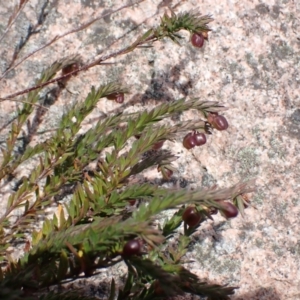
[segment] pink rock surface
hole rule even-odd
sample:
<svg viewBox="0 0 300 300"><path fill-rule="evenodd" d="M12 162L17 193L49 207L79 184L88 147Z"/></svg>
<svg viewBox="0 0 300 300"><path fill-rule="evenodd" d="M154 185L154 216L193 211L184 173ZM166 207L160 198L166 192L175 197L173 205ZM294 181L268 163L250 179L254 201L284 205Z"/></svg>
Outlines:
<svg viewBox="0 0 300 300"><path fill-rule="evenodd" d="M60 58L77 54L86 62L126 46L148 28L157 25L164 12L170 13L170 7L177 13L197 9L203 14L210 14L215 18L209 38L209 42L200 50L191 46L188 33L184 33L181 47L168 40L155 43L153 48L139 49L132 53L107 61L114 64L95 67L79 74L68 82L68 88L72 93L64 91L46 114L40 130L54 128L59 118L71 103L84 98L92 86L117 79L130 87L130 93L121 109L134 111L166 101L183 97L199 97L204 100L219 101L230 109L224 113L231 127L225 132L214 132L205 146L188 151L183 148L180 141L166 143L166 148L175 149L179 158L175 163L178 167L178 176L185 179L191 187L208 186L216 183L220 186L229 186L242 179L257 178L257 191L250 196L255 207L247 209L245 218L240 217L228 222L218 216L213 223L208 221L194 237L195 241L189 257L195 261L188 267L202 278L216 283L233 285L239 287L232 299L239 300L300 299L300 197L299 155L300 125L299 59L300 49L300 5L298 1L287 0L267 1L248 0L206 1L197 0L175 1L150 0L131 5L103 18L100 17L125 5L125 1L51 1L45 9L46 15L36 34L30 36L16 59L16 63L57 36L73 30L96 17L100 19L83 30L67 35L33 55L7 74L0 82L0 98L32 86L42 70ZM0 70L2 75L10 63L15 49L22 39L26 39L29 25L37 23L44 1L29 1L10 30L1 41L0 53ZM0 102L1 142L9 127L1 128L14 117L19 103L12 101ZM8 2L0 6L0 37L2 35L13 9L13 3ZM95 110L95 117L121 108L119 104L104 99ZM182 116L183 120L198 118L199 114L193 113Z"/></svg>

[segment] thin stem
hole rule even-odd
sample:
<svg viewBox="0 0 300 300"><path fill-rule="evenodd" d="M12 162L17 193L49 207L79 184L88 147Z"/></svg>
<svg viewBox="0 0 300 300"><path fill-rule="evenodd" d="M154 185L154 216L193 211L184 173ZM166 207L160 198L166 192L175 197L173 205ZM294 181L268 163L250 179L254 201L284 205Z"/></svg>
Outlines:
<svg viewBox="0 0 300 300"><path fill-rule="evenodd" d="M110 54L100 57L89 63L67 74L57 78L55 78L44 83L7 96L0 99L0 103L2 101L9 100L13 98L32 91L37 89L42 88L50 84L63 80L68 77L75 75L84 70L87 70L97 65L101 65L105 61L120 55L122 55L134 50L142 45L150 42L154 42L168 36L173 40L175 39L170 34L169 29L161 28L153 29L149 30L146 34L138 39L130 45ZM204 24L204 28L208 28L206 24L214 20L208 16L202 16ZM186 29L182 24L179 24L176 29L172 29L177 32L182 29L191 30L189 26L186 25ZM83 25L84 28L89 25ZM141 2L145 0L140 0ZM149 34L149 36L146 35Z"/></svg>
<svg viewBox="0 0 300 300"><path fill-rule="evenodd" d="M15 97L19 96L44 87L52 83L54 83L76 74L80 72L80 71L87 70L97 65L99 65L104 61L117 56L127 53L127 50L132 46L129 46L122 49L108 55L99 58L90 63L79 68L67 74L53 79L41 84L32 87L13 94L7 96L3 98L0 98L0 102L7 101L5 100L10 100Z"/></svg>
<svg viewBox="0 0 300 300"><path fill-rule="evenodd" d="M146 0L140 0L132 4L126 5L125 5L111 12L109 12L105 14L95 18L92 20L82 25L75 29L73 29L60 35L55 36L54 38L43 46L35 50L24 57L16 64L7 69L0 78L0 80L2 80L8 72L16 68L17 67L30 57L54 43L60 39L65 37L69 35L80 31L85 29L94 23L99 20L115 13L123 9L127 8L144 1Z"/></svg>
<svg viewBox="0 0 300 300"><path fill-rule="evenodd" d="M0 42L1 42L17 19L21 12L24 8L28 1L29 0L24 1L20 0L20 4L15 6L14 8L15 11L16 9L16 7L18 7L17 10L18 10L16 14L14 10L12 15L10 16L8 24L3 34L0 38Z"/></svg>

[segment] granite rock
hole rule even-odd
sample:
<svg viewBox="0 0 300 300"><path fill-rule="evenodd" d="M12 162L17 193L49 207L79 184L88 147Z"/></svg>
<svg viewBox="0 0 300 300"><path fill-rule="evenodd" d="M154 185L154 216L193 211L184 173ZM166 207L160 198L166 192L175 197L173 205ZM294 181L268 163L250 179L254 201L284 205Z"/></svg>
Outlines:
<svg viewBox="0 0 300 300"><path fill-rule="evenodd" d="M113 0L43 1L32 0L28 2L11 28L1 41L0 53L0 74L4 73L12 61L15 49L22 47L15 64L56 37L71 31L94 18L100 18L84 30L71 32L35 54L7 73L0 81L1 98L32 86L43 69L62 57L78 55L86 62L120 49L131 42L148 28L157 24L164 12L170 13L170 7L176 12L198 9L202 14L210 14L215 18L209 40L201 51L191 46L188 33L183 33L182 45L178 46L169 40L155 43L154 47L141 49L129 54L107 61L113 64L96 67L79 74L68 82L68 91L63 91L44 116L39 131L52 129L68 106L86 96L92 85L96 86L112 80L118 80L130 86L130 93L122 107L112 101L104 100L95 108L94 118L119 110L134 111L183 97L199 97L206 100L219 101L229 108L225 113L231 127L226 132L217 132L210 136L206 145L189 151L183 148L180 140L165 143L165 149L176 149L178 172L177 177L185 181L188 188L214 185L229 186L240 180L256 178L256 191L250 196L253 206L247 209L245 218L240 217L226 223L219 215L213 222L206 222L195 235L188 258L194 261L187 266L201 278L216 283L225 283L239 287L232 299L243 300L300 299L300 228L298 224L300 215L300 154L300 72L300 5L298 1L284 0L205 1L201 0L172 1L146 0L117 11L126 2ZM2 143L9 127L5 125L16 115L17 101L0 101L0 142ZM3 33L13 9L13 2L1 2L0 37ZM199 118L195 112L179 117L185 120ZM46 88L45 97L55 93L55 84ZM93 120L92 116L85 126L92 126ZM153 172L148 174L153 179L159 175ZM29 34L36 24L36 33ZM43 138L38 135L32 141ZM106 273L103 278L111 278Z"/></svg>

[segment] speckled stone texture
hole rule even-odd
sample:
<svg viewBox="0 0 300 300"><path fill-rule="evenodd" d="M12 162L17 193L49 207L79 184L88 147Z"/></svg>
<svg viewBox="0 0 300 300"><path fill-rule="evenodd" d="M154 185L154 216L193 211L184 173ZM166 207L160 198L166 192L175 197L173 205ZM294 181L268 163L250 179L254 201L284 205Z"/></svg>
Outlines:
<svg viewBox="0 0 300 300"><path fill-rule="evenodd" d="M121 81L130 87L130 92L121 110L134 111L166 101L183 97L200 97L208 100L219 101L230 109L224 113L231 126L226 132L214 132L205 146L188 151L182 147L180 140L166 143L165 147L174 150L179 157L176 163L178 170L176 176L190 188L210 185L229 186L242 179L256 178L257 191L250 196L255 207L247 209L245 218L240 217L228 222L219 216L203 225L196 234L188 258L194 261L187 266L203 279L239 287L232 299L237 300L255 300L300 299L300 181L299 156L300 124L300 2L296 0L245 0L207 1L201 0L171 1L148 0L107 15L127 3L114 0L92 0L62 1L52 0L45 7L45 14L36 34L31 35L17 58L17 62L55 37L72 30L94 18L106 14L87 29L67 35L29 58L8 73L0 82L0 98L32 86L43 69L62 57L79 54L85 62L125 46L151 26L158 24L161 16L172 8L176 13L196 9L215 18L208 42L201 51L191 46L188 33L181 33L184 38L179 46L168 40L155 43L153 48L138 49L133 53L109 60L113 64L92 68L71 79L68 84L69 93L65 89L46 114L38 131L52 129L67 107L77 100L84 99L91 87L113 80ZM30 24L35 26L46 0L33 0L28 2L13 26L1 42L0 53L0 70L2 74L9 65L16 47L27 35ZM0 135L2 146L7 127L2 127L15 116L18 103L11 101L0 102ZM13 1L0 0L0 37L4 31L14 5ZM120 105L104 99L95 110L95 117L120 109ZM180 117L185 120L200 117L194 113ZM45 135L36 135L35 139L45 138ZM45 93L56 85L45 88ZM92 127L92 117L88 123Z"/></svg>

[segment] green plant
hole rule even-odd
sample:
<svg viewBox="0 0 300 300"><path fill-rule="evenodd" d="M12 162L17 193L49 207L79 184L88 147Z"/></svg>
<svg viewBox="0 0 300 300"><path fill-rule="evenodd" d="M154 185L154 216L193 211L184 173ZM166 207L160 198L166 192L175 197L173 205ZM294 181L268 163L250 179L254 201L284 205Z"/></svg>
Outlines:
<svg viewBox="0 0 300 300"><path fill-rule="evenodd" d="M112 279L109 299L160 299L185 293L206 296L212 299L229 299L235 288L203 282L183 266L183 259L188 250L191 235L200 224L200 218L211 218L213 208L222 210L223 206L215 200L224 199L235 201L241 211L244 207L240 196L251 191L251 183L239 183L227 189L172 190L146 183L132 183L131 178L150 168L157 167L167 181L176 170L171 163L177 158L170 152L160 150L166 140L172 141L185 132L193 130L193 140L198 133L202 141L194 141L203 144L203 133L208 131L206 118L225 109L222 104L198 99L183 99L161 104L152 109L130 114L112 114L100 120L83 134L79 134L83 122L100 100L106 97L122 104L129 87L116 83L104 83L97 88L93 88L84 100L73 105L62 117L54 134L48 139L31 147L27 142L22 152L15 151L17 141L34 110L40 110L41 117L44 109L37 104L41 90L51 83L57 83L61 91L72 77L83 71L101 64L108 59L129 53L139 47L167 38L179 43L181 36L177 33L181 30L187 30L192 34L209 32L208 23L212 21L212 17L188 12L177 15L164 15L158 27L150 29L130 45L118 51L89 63L82 62L76 57L63 59L54 63L42 73L35 86L1 98L2 101L12 99L17 96L26 95L8 134L5 147L1 147L2 153L0 169L0 180L17 182L16 191L9 194L5 211L0 216L0 299L95 299L72 292L48 292L47 288L64 283L71 279L93 276L97 269L109 268L124 259L128 269L124 286L117 287ZM176 114L193 109L198 110L205 120L177 122L175 126L165 121ZM197 221L182 233L179 228L184 220L182 214L186 206L196 205ZM17 243L24 243L24 255L15 261L8 253L9 248ZM18 178L15 172L21 165L38 159L29 175ZM160 226L155 226L154 222L162 211L176 209L172 217ZM58 207L52 218L46 218L46 210L59 202ZM136 204L136 198L140 203L136 209L128 209L129 204ZM13 213L19 208L23 212L16 218ZM91 170L87 168L92 161L97 166ZM42 220L42 226L36 226L36 220ZM128 151L124 150L128 143L132 144ZM170 242L171 237L175 238L175 244ZM27 1L21 1L18 9ZM141 251L142 245L147 250Z"/></svg>

